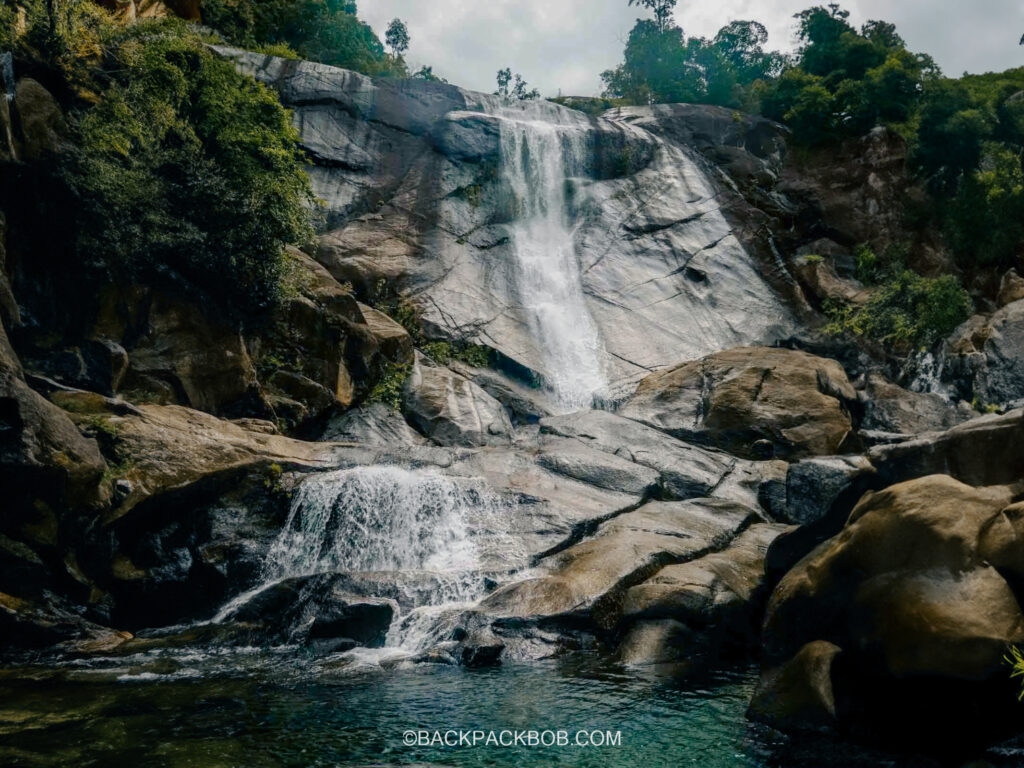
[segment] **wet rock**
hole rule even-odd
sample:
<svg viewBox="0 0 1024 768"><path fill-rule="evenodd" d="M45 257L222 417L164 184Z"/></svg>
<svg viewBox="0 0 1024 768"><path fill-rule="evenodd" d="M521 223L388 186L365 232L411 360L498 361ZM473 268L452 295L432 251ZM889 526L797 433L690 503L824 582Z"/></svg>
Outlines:
<svg viewBox="0 0 1024 768"><path fill-rule="evenodd" d="M430 366L421 361L416 364L404 388L403 405L407 417L421 432L440 445L469 447L491 445L508 445L511 441L512 425L502 405L472 382L444 367Z"/></svg>
<svg viewBox="0 0 1024 768"><path fill-rule="evenodd" d="M472 667L487 667L500 665L502 653L505 649L505 643L488 629L479 629L470 633L467 637L460 641L459 648L459 658L463 666Z"/></svg>
<svg viewBox="0 0 1024 768"><path fill-rule="evenodd" d="M0 634L3 638L2 651L37 650L65 643L64 650L86 651L91 644L99 650L106 650L122 643L131 636L126 633L119 633L85 619L65 600L51 593L46 593L35 599L24 599L0 592Z"/></svg>
<svg viewBox="0 0 1024 768"><path fill-rule="evenodd" d="M572 438L589 447L653 469L661 475L661 486L667 497L679 499L695 498L721 493L723 497L756 505L760 480L758 473L752 471L753 465L723 453L684 443L643 424L603 411L583 411L565 416L548 417L541 420L541 434ZM732 484L733 474L737 482Z"/></svg>
<svg viewBox="0 0 1024 768"><path fill-rule="evenodd" d="M620 622L624 624L655 619L672 619L699 633L699 639L691 639L688 645L695 647L700 643L730 644L744 647L757 638L760 612L765 600L765 557L769 544L787 528L780 525L755 524L743 532L725 549L685 563L666 566L645 581L627 590L622 601Z"/></svg>
<svg viewBox="0 0 1024 768"><path fill-rule="evenodd" d="M20 516L38 499L73 508L104 502L109 491L101 482L106 466L96 441L83 436L66 413L30 388L26 382L23 368L0 325L0 484L4 489L6 511L4 527L16 524Z"/></svg>
<svg viewBox="0 0 1024 768"><path fill-rule="evenodd" d="M594 536L537 563L547 574L501 587L480 603L481 610L494 617L548 619L565 623L593 621L599 627L611 628L617 620L625 591L671 563L693 559L725 545L757 516L748 508L729 501L703 499L687 502L651 502L634 511L622 514L601 525Z"/></svg>
<svg viewBox="0 0 1024 768"><path fill-rule="evenodd" d="M298 640L318 641L328 639L349 640L366 647L382 647L388 630L397 612L394 602L386 599L359 597L346 593L335 584L336 577L330 573L321 575L291 578L276 583L257 593L226 617L226 621L244 624L259 628L274 641L283 642Z"/></svg>
<svg viewBox="0 0 1024 768"><path fill-rule="evenodd" d="M863 429L907 435L916 435L926 432L945 430L978 416L966 403L954 405L940 395L911 392L889 382L878 374L870 374L867 378L865 393L864 413L861 425Z"/></svg>
<svg viewBox="0 0 1024 768"><path fill-rule="evenodd" d="M413 430L401 414L383 403L369 403L334 417L329 421L320 439L325 441L352 442L386 446L421 445L428 442L424 437Z"/></svg>
<svg viewBox="0 0 1024 768"><path fill-rule="evenodd" d="M683 623L670 619L644 620L631 626L619 646L616 657L621 663L632 666L658 666L673 665L675 671L684 671L680 667L687 667L698 653L702 645L700 639L695 637L695 632Z"/></svg>
<svg viewBox="0 0 1024 768"><path fill-rule="evenodd" d="M841 366L834 361L791 350L771 348L736 348L648 376L642 381L633 397L620 409L622 414L681 439L722 448L740 456L751 456L755 442L768 439L775 447L775 455L782 458L835 454L853 429L847 405L857 397Z"/></svg>
<svg viewBox="0 0 1024 768"><path fill-rule="evenodd" d="M832 665L842 649L826 641L813 641L804 646L794 657L779 666L763 672L748 711L748 717L783 731L829 730L836 726L836 706L832 680Z"/></svg>

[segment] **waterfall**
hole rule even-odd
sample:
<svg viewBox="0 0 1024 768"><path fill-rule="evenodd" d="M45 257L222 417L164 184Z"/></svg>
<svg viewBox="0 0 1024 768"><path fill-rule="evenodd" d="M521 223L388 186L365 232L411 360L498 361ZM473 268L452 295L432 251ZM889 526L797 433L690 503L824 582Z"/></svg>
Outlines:
<svg viewBox="0 0 1024 768"><path fill-rule="evenodd" d="M586 304L567 196L570 175L580 167L585 156L585 132L579 125L553 123L551 114L531 115L530 106L488 105L501 119L501 172L512 193L515 219L509 226L515 262L517 300L546 365L542 375L560 407L567 412L593 407L595 400L606 396L607 382L602 366L602 344L599 332Z"/></svg>
<svg viewBox="0 0 1024 768"><path fill-rule="evenodd" d="M324 573L392 573L400 583L403 575L430 573L432 587L423 604L395 620L388 637L388 645L418 651L431 639L435 616L440 616L439 607L472 602L483 595L485 584L480 550L470 534L476 529L500 539L509 503L483 487L483 482L449 478L430 470L416 471L394 466L366 466L323 473L308 477L297 487L285 525L269 549L259 586L230 601L213 620L222 622L254 595L285 579Z"/></svg>

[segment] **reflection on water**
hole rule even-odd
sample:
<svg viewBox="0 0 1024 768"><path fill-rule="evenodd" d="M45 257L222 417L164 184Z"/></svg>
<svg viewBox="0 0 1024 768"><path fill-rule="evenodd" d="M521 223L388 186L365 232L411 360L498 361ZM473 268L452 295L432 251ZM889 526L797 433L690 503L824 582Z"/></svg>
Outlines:
<svg viewBox="0 0 1024 768"><path fill-rule="evenodd" d="M181 651L100 663L73 663L56 669L30 668L0 670L0 765L83 766L246 766L485 766L574 766L748 768L889 766L907 768L932 764L909 759L886 759L829 745L795 744L743 718L756 675L749 669L720 672L704 679L678 682L607 667L597 668L573 660L481 670L427 665L370 672L339 659L300 659L292 652L251 651L212 657ZM407 729L446 730L604 729L621 732L622 746L600 748L406 747L402 735ZM992 755L996 765L1018 765Z"/></svg>

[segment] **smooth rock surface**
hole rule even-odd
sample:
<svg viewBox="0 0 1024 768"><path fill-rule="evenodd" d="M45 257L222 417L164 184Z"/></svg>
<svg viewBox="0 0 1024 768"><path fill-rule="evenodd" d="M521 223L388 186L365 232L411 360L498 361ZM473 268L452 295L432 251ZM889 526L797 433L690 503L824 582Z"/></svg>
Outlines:
<svg viewBox="0 0 1024 768"><path fill-rule="evenodd" d="M787 349L753 347L732 349L650 375L641 382L634 396L621 408L621 414L682 439L722 448L741 456L760 457L758 441L769 441L777 457L785 459L836 453L853 428L847 405L857 397L841 366L834 361Z"/></svg>

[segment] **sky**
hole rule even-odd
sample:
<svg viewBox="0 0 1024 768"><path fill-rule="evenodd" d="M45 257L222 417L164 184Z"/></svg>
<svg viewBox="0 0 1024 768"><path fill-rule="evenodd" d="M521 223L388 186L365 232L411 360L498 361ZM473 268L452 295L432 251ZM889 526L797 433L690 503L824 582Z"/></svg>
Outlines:
<svg viewBox="0 0 1024 768"><path fill-rule="evenodd" d="M426 64L454 84L475 90L494 91L496 70L509 66L545 95L598 95L601 88L599 73L619 64L628 32L644 9L628 6L627 0L359 0L359 17L371 24L381 38L389 21L397 16L407 23L412 41L406 60L415 67ZM948 76L1024 67L1024 48L1018 45L1024 30L1024 4L1019 0L848 0L842 5L851 12L850 21L858 26L870 18L894 22L912 51L931 54ZM793 14L823 0L679 0L675 19L688 35L711 36L729 20L758 20L769 29L769 48L793 50Z"/></svg>

